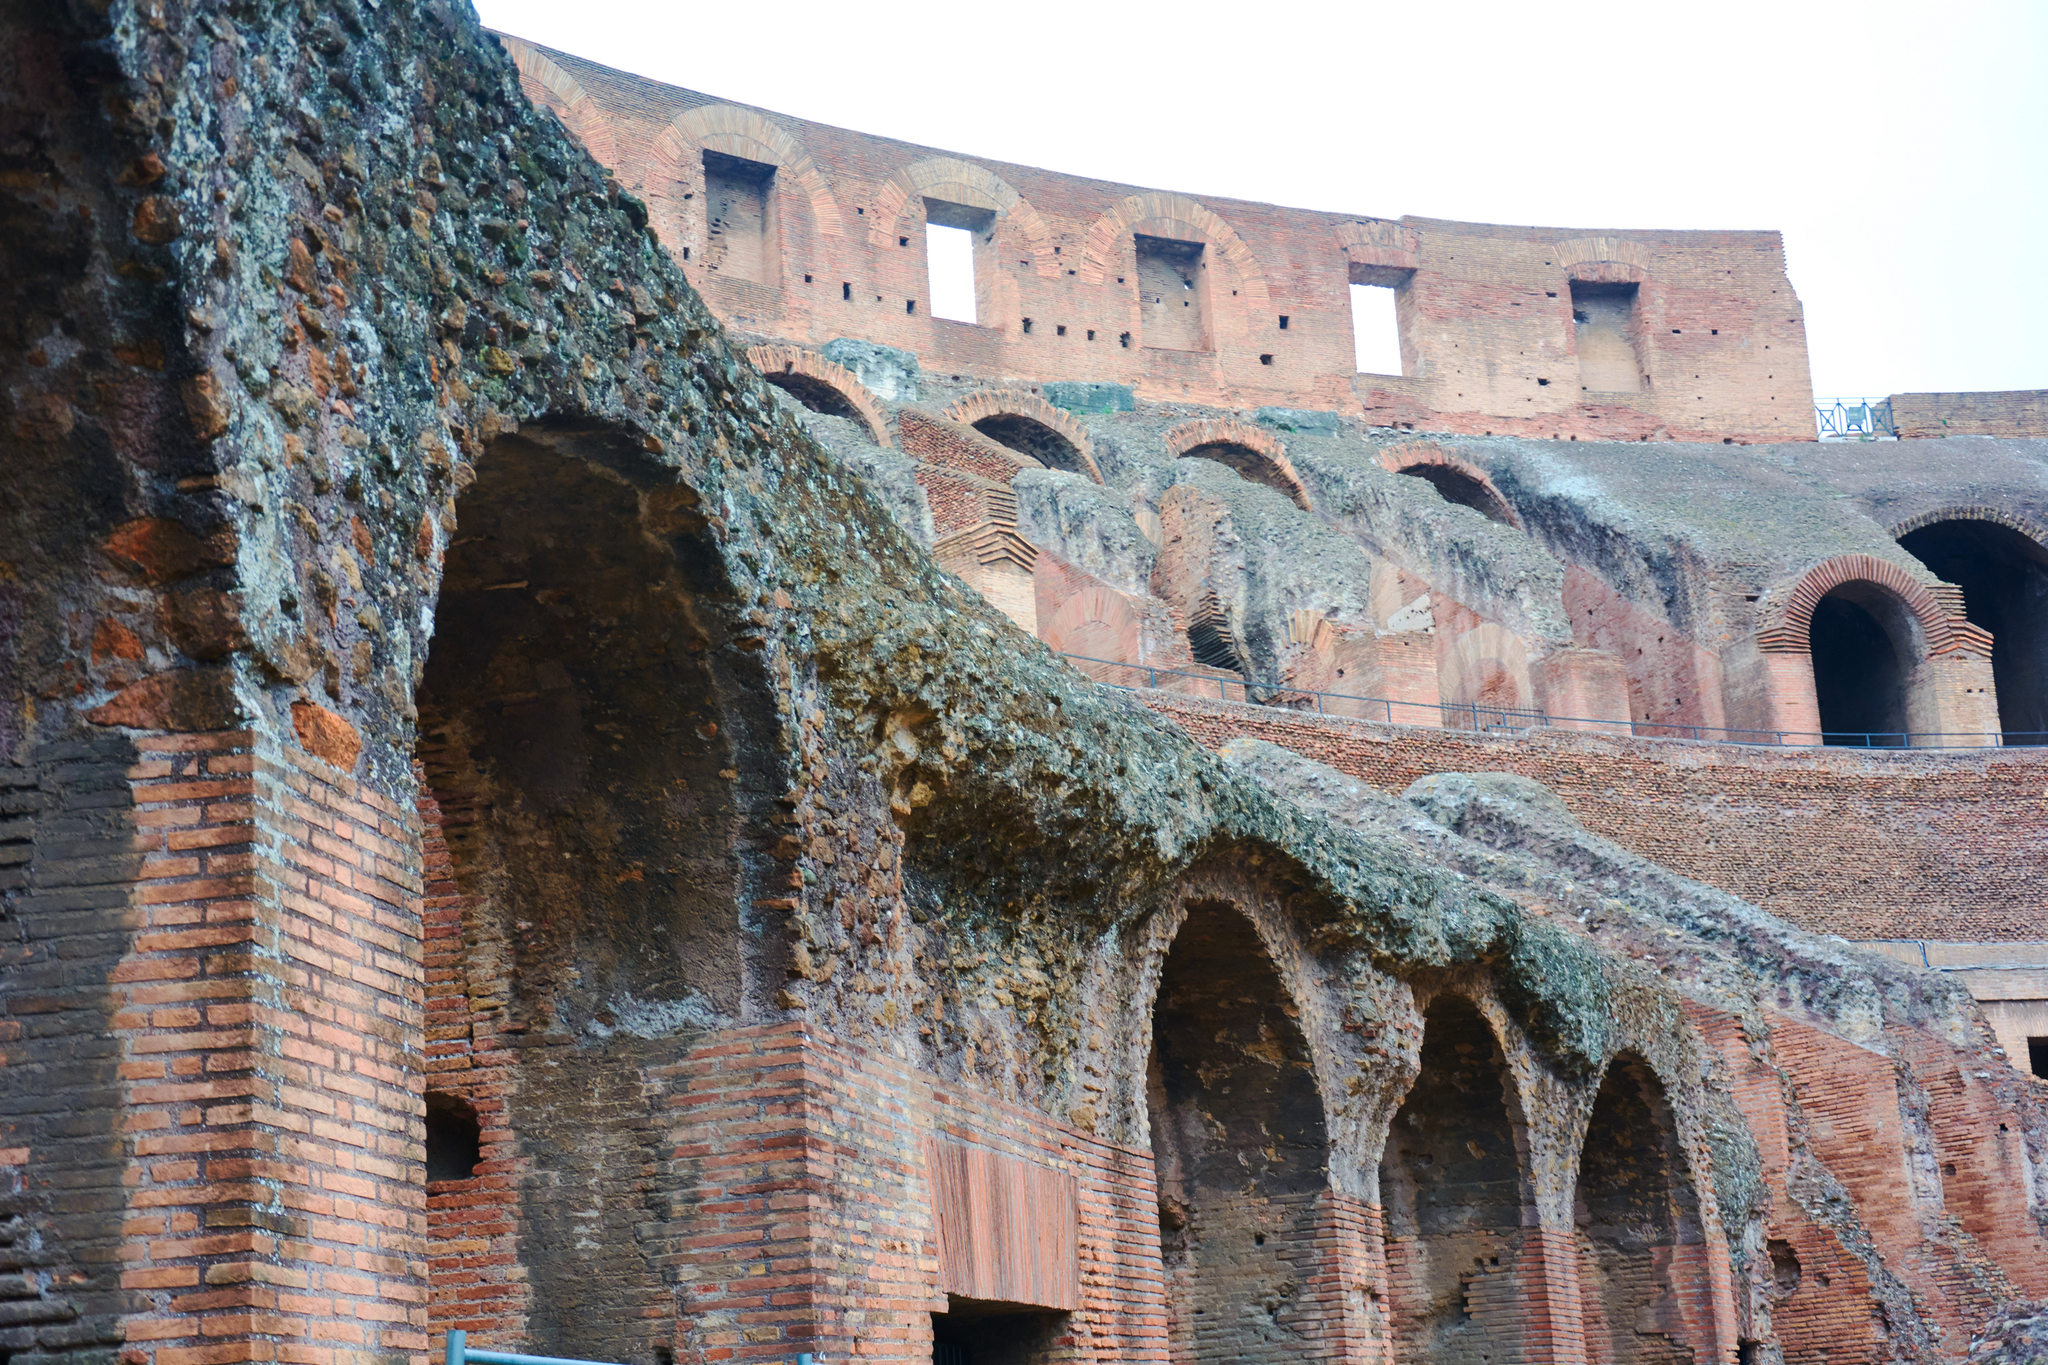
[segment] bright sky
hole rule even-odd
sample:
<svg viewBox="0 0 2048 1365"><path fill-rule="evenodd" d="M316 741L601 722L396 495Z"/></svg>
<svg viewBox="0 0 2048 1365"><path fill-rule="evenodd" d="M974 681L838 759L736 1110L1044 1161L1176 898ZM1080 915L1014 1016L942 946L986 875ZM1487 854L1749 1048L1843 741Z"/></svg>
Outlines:
<svg viewBox="0 0 2048 1365"><path fill-rule="evenodd" d="M1384 217L1421 216L1575 228L1781 229L1806 317L1817 393L1872 396L1899 391L2048 388L2048 0L1708 1L1577 7L1497 0L1163 5L1154 0L1046 0L1027 6L924 0L678 4L636 0L479 0L486 24L593 60L766 109L958 152L1147 186Z"/></svg>

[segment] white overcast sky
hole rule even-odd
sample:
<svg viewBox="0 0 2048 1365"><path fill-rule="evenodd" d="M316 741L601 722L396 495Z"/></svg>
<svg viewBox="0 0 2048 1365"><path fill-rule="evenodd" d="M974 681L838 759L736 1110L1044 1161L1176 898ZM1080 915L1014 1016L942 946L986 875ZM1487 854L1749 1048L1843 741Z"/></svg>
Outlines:
<svg viewBox="0 0 2048 1365"><path fill-rule="evenodd" d="M2048 387L2048 0L1946 0L1921 4L1727 0L1573 6L1553 3L1191 3L808 0L478 0L487 25L613 66L750 105L963 153L1148 186L1376 216L1420 216L1578 228L1781 229L1806 315L1817 394Z"/></svg>

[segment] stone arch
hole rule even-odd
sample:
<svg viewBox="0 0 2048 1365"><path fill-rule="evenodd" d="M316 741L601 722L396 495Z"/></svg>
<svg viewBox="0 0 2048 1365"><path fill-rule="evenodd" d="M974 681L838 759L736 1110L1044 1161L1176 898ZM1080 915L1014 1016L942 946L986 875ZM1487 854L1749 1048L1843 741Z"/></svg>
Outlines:
<svg viewBox="0 0 2048 1365"><path fill-rule="evenodd" d="M1807 570L1796 579L1767 594L1758 612L1757 648L1766 653L1809 653L1812 614L1822 599L1845 585L1863 584L1894 599L1916 623L1924 648L1922 657L1951 653L1968 643L1957 638L1948 614L1934 593L1898 565L1871 555L1855 553L1831 557Z"/></svg>
<svg viewBox="0 0 2048 1365"><path fill-rule="evenodd" d="M1318 1297L1305 1291L1321 1276L1332 1157L1328 1120L1299 1003L1292 998L1274 956L1250 917L1230 902L1192 899L1160 968L1145 1089L1157 1178L1171 1354L1178 1361L1290 1365L1304 1356L1304 1340L1323 1335Z"/></svg>
<svg viewBox="0 0 2048 1365"><path fill-rule="evenodd" d="M1480 1365L1484 1360L1519 1359L1531 1320L1530 1301L1541 1290L1539 1267L1523 1265L1523 1246L1538 1222L1526 1158L1526 1117L1501 1038L1476 1001L1462 994L1442 992L1426 1005L1418 1071L1388 1129L1379 1176L1388 1272L1388 1314L1394 1340L1392 1357L1400 1365Z"/></svg>
<svg viewBox="0 0 2048 1365"><path fill-rule="evenodd" d="M1522 524L1518 515L1485 472L1473 463L1429 443L1411 443L1384 449L1379 456L1380 464L1391 472L1417 477L1431 484L1446 501L1471 508L1494 521L1520 529Z"/></svg>
<svg viewBox="0 0 2048 1365"><path fill-rule="evenodd" d="M698 494L629 433L585 424L553 429L534 423L487 441L459 498L433 613L432 644L415 694L428 882L429 1009L473 1027L433 1081L442 1108L470 1108L478 1164L446 1173L426 1211L435 1326L461 1325L454 1284L485 1284L513 1305L543 1306L581 1283L604 1283L607 1311L567 1318L551 1340L592 1359L635 1359L651 1354L661 1301L673 1302L656 1243L635 1236L648 1190L633 1174L662 1159L634 1112L645 1104L640 1062L592 1046L571 1089L522 1084L523 1067L548 1065L490 1042L532 1027L598 1041L615 1029L650 1037L718 1026L769 1008L787 970L760 946L782 936L778 916L759 907L765 879L742 831L774 829L775 695L757 657L716 643L730 635L743 607L726 575ZM547 1151L567 1186L521 1191L517 1175L532 1151ZM517 1228L476 1250L478 1210Z"/></svg>
<svg viewBox="0 0 2048 1365"><path fill-rule="evenodd" d="M1642 244L1620 236L1607 235L1582 237L1560 241L1554 247L1556 267L1568 277L1591 283L1642 283L1648 278L1651 267L1650 253Z"/></svg>
<svg viewBox="0 0 2048 1365"><path fill-rule="evenodd" d="M1286 456L1283 444L1268 431L1228 418L1192 420L1172 428L1165 435L1166 444L1175 458L1206 458L1228 466L1247 479L1282 492L1304 511L1313 510L1296 470Z"/></svg>
<svg viewBox="0 0 2048 1365"><path fill-rule="evenodd" d="M1485 622L1459 636L1443 654L1440 666L1440 686L1446 726L1526 725L1536 706L1527 644L1517 635L1495 622Z"/></svg>
<svg viewBox="0 0 2048 1365"><path fill-rule="evenodd" d="M870 244L877 248L893 248L903 216L920 198L933 198L994 212L1018 232L1032 251L1037 273L1049 277L1058 274L1051 229L1040 214L1013 186L985 167L951 157L931 157L908 165L886 180L876 194L870 226Z"/></svg>
<svg viewBox="0 0 2048 1365"><path fill-rule="evenodd" d="M1091 584L1067 599L1040 627L1040 637L1057 654L1080 656L1070 662L1094 680L1132 686L1133 669L1117 666L1136 664L1141 652L1141 621L1127 596L1102 584ZM1134 674L1137 682L1146 681L1141 669Z"/></svg>
<svg viewBox="0 0 2048 1365"><path fill-rule="evenodd" d="M604 167L617 166L618 151L612 125L578 81L545 52L526 41L499 33L497 37L519 71L522 89L529 99L552 112L594 160Z"/></svg>
<svg viewBox="0 0 2048 1365"><path fill-rule="evenodd" d="M886 419L879 399L851 371L812 352L794 346L774 344L752 346L746 354L767 381L787 391L812 410L861 422L875 443L885 448L891 446Z"/></svg>
<svg viewBox="0 0 2048 1365"><path fill-rule="evenodd" d="M2048 530L2027 518L1997 509L1978 506L1952 506L1910 518L1891 529L1900 546L1945 583L1934 591L1949 609L1951 625L1970 640L1970 651L1989 655L2000 731L2006 745L2048 745Z"/></svg>
<svg viewBox="0 0 2048 1365"><path fill-rule="evenodd" d="M1701 1202L1665 1086L1652 1067L1636 1053L1620 1053L1610 1062L1596 1096L1577 1168L1574 1218L1582 1316L1588 1359L1607 1365L1683 1365L1713 1356L1712 1281Z"/></svg>
<svg viewBox="0 0 2048 1365"><path fill-rule="evenodd" d="M708 239L707 192L703 153L713 152L776 168L778 182L785 182L793 193L775 195L775 201L807 204L815 232L826 237L846 236L843 213L824 175L791 134L761 113L727 104L712 104L684 111L654 138L649 150L645 192L656 226L672 251L687 261L689 252L703 253Z"/></svg>
<svg viewBox="0 0 2048 1365"><path fill-rule="evenodd" d="M983 435L1050 468L1083 475L1100 485L1103 480L1093 455L1092 442L1084 428L1071 415L1037 395L1019 390L981 389L967 395L944 410L947 417L975 428Z"/></svg>
<svg viewBox="0 0 2048 1365"><path fill-rule="evenodd" d="M1238 276L1243 295L1239 302L1263 311L1268 301L1268 284L1254 254L1229 223L1199 202L1184 195L1156 191L1129 196L1098 217L1085 236L1077 278L1087 284L1100 285L1121 257L1124 238L1140 232L1183 240L1199 240L1214 248Z"/></svg>

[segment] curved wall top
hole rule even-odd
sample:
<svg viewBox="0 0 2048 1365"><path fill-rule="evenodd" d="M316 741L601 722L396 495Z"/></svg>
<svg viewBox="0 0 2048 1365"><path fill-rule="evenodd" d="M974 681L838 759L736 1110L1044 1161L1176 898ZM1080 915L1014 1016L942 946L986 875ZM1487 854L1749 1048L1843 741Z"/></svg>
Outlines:
<svg viewBox="0 0 2048 1365"><path fill-rule="evenodd" d="M1240 409L1266 405L1337 411L1378 424L1439 431L1588 439L1813 440L1804 326L1777 232L1584 231L1306 210L1099 181L903 143L740 106L507 38L534 98L545 101L651 210L654 224L716 313L750 339L817 347L843 337L915 351L927 370L1002 388L1072 380L1130 385L1140 398ZM708 267L703 156L712 151L773 168L772 205L759 254L772 264L746 279ZM1625 333L1645 380L1637 392L1608 392L1582 380L1572 283L1624 286ZM927 201L978 213L974 320L934 318L924 227ZM1405 374L1359 374L1355 361L1352 286L1392 288ZM1190 314L1145 309L1136 242L1163 237L1187 264Z"/></svg>

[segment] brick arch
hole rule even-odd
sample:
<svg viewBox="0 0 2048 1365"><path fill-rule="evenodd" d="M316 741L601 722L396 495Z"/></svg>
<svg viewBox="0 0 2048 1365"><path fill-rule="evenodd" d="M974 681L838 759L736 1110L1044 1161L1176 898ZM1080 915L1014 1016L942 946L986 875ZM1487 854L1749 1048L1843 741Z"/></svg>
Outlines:
<svg viewBox="0 0 2048 1365"><path fill-rule="evenodd" d="M1443 654L1440 664L1440 697L1447 706L1468 706L1506 711L1532 711L1537 709L1528 647L1521 637L1493 622L1485 622L1459 636ZM1503 678L1514 687L1515 696L1484 695L1485 687L1497 678ZM1445 724L1456 724L1459 718L1447 714Z"/></svg>
<svg viewBox="0 0 2048 1365"><path fill-rule="evenodd" d="M1049 277L1058 274L1051 229L1040 214L1013 186L985 167L951 157L931 157L904 167L883 184L876 196L870 229L871 244L877 248L893 246L901 219L916 199L930 197L993 211L1021 234L1035 258L1037 274Z"/></svg>
<svg viewBox="0 0 2048 1365"><path fill-rule="evenodd" d="M1097 582L1074 594L1039 625L1039 637L1056 653L1081 656L1092 662L1075 662L1074 666L1095 680L1128 684L1134 676L1130 668L1113 666L1137 664L1142 654L1140 619L1127 596Z"/></svg>
<svg viewBox="0 0 2048 1365"><path fill-rule="evenodd" d="M1895 540L1927 526L1946 521L1983 521L2003 526L2025 536L2048 550L2048 528L2028 518L1996 508L1978 505L1953 505L1917 515L1888 527L1888 534Z"/></svg>
<svg viewBox="0 0 2048 1365"><path fill-rule="evenodd" d="M812 352L788 345L756 345L747 351L748 358L771 384L790 376L797 376L832 390L859 414L859 419L877 444L885 448L891 446L886 419L878 398L851 371Z"/></svg>
<svg viewBox="0 0 2048 1365"><path fill-rule="evenodd" d="M1432 443L1418 442L1397 445L1380 451L1379 463L1392 473L1404 473L1422 466L1430 466L1452 471L1478 486L1488 507L1475 508L1493 519L1520 529L1522 525L1520 518L1486 473L1468 460L1445 451Z"/></svg>
<svg viewBox="0 0 2048 1365"><path fill-rule="evenodd" d="M1202 241L1216 250L1238 275L1246 304L1264 307L1268 298L1268 285L1254 254L1228 222L1197 201L1186 196L1164 192L1150 192L1127 197L1095 220L1085 239L1077 277L1085 283L1100 284L1119 258L1121 237L1147 227L1159 235Z"/></svg>
<svg viewBox="0 0 2048 1365"><path fill-rule="evenodd" d="M845 236L844 216L823 174L800 145L786 130L757 112L725 103L693 108L677 116L653 141L650 156L651 170L668 183L680 182L701 189L702 167L696 155L707 149L774 166L798 186L810 206L816 229L822 236Z"/></svg>
<svg viewBox="0 0 2048 1365"><path fill-rule="evenodd" d="M1799 578L1769 592L1760 606L1757 646L1766 653L1810 653L1811 615L1821 599L1836 588L1851 583L1869 584L1892 598L1920 623L1929 657L1952 653L1967 643L1957 634L1949 612L1934 592L1897 565L1870 555L1857 553L1832 557L1806 570Z"/></svg>
<svg viewBox="0 0 2048 1365"><path fill-rule="evenodd" d="M1649 252L1639 243L1619 236L1605 235L1583 237L1559 241L1553 248L1556 254L1555 266L1571 277L1589 282L1640 283L1648 277L1652 264Z"/></svg>
<svg viewBox="0 0 2048 1365"><path fill-rule="evenodd" d="M1285 493L1304 511L1313 510L1301 480L1285 454L1283 444L1268 431L1228 418L1192 420L1170 429L1165 436L1168 448L1176 458L1192 457L1216 459L1251 480ZM1208 453L1213 447L1234 447L1245 453L1237 460L1224 459L1217 453Z"/></svg>
<svg viewBox="0 0 2048 1365"><path fill-rule="evenodd" d="M1104 482L1093 454L1092 442L1084 428L1073 417L1036 394L1010 389L981 389L968 394L945 409L945 415L955 421L971 426L990 417L1023 417L1047 427L1071 444L1078 454L1087 476L1100 485Z"/></svg>
<svg viewBox="0 0 2048 1365"><path fill-rule="evenodd" d="M590 156L604 167L617 165L618 152L610 121L604 117L594 101L570 73L533 45L509 35L497 34L498 39L519 71L522 90L530 100L554 113Z"/></svg>

